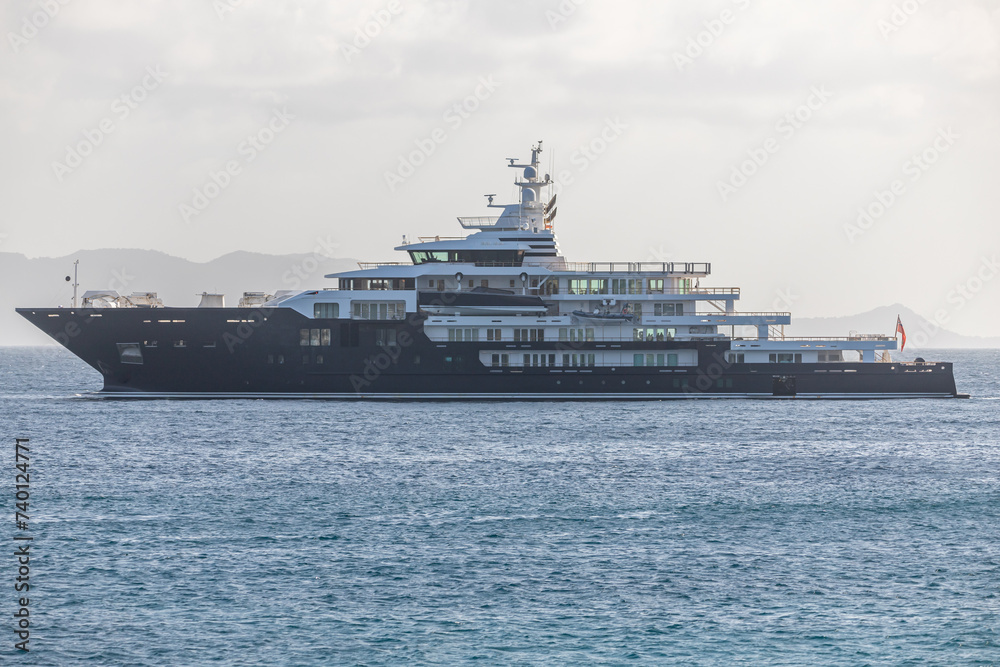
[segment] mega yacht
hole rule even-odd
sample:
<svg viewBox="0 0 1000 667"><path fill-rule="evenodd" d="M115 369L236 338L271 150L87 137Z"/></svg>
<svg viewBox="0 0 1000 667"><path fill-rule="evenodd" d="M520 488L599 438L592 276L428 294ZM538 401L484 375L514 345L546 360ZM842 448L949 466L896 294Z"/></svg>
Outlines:
<svg viewBox="0 0 1000 667"><path fill-rule="evenodd" d="M226 307L224 295L204 293L199 307L168 307L153 293L85 292L81 305L68 308L24 308L17 311L99 372L104 380L100 395L142 397L319 397L375 399L572 399L957 397L951 362L893 361L897 338L879 334L854 334L843 337L805 338L783 335L789 312L740 312L740 288L708 285L712 266L705 262L569 262L561 254L555 233L557 201L551 177L540 172L541 141L524 163L508 158L519 195L515 203L494 203L495 195L487 195L491 216L458 217L462 237L423 237L396 247L407 261L360 264L359 269L328 275L329 284L294 292L245 292L236 307Z"/></svg>

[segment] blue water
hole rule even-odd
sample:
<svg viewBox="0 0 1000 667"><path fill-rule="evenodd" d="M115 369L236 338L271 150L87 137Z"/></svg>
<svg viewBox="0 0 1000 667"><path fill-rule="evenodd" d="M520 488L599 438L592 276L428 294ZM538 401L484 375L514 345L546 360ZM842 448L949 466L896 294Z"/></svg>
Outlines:
<svg viewBox="0 0 1000 667"><path fill-rule="evenodd" d="M114 401L73 398L72 394L99 389L98 375L62 349L0 349L0 484L3 499L0 554L13 552L13 437L31 437L32 651L27 657L13 651L14 559L0 556L0 662L31 665L362 664L696 664L976 665L1000 663L1000 351L953 351L932 356L955 360L959 386L972 400L832 401L680 401L628 403L365 403L322 401Z"/></svg>

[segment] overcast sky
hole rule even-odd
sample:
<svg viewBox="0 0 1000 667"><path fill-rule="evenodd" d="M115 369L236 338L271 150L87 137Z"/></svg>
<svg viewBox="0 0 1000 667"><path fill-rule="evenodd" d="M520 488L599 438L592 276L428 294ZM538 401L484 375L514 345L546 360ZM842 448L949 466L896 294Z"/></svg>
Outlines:
<svg viewBox="0 0 1000 667"><path fill-rule="evenodd" d="M743 286L743 310L789 309L799 316L843 315L899 301L963 334L995 335L1000 328L1000 229L998 222L1000 146L1000 14L995 1L905 0L612 2L608 0L293 2L254 0L3 2L0 68L0 251L59 257L84 248L150 248L202 262L238 249L271 253L311 252L319 241L338 243L335 255L389 261L402 235L459 235L456 215L485 215L483 194L514 195L504 157L528 158L531 144L544 138L543 162L561 186L556 229L563 253L575 261L712 261L715 286Z"/></svg>

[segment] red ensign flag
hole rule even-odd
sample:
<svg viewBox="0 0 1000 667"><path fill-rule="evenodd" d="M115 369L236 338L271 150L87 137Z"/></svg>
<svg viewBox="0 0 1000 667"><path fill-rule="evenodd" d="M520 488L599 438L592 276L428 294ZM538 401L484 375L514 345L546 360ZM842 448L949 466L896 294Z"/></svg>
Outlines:
<svg viewBox="0 0 1000 667"><path fill-rule="evenodd" d="M902 340L900 347L901 352L905 348L906 338L906 334L900 319L897 314L897 320L896 333L901 336Z"/></svg>

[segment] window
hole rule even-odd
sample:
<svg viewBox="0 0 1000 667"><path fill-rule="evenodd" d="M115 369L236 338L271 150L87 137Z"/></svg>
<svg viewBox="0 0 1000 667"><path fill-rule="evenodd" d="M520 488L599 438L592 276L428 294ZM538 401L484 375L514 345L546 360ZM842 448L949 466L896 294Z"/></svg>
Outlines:
<svg viewBox="0 0 1000 667"><path fill-rule="evenodd" d="M339 317L339 303L314 303L314 319L331 319Z"/></svg>
<svg viewBox="0 0 1000 667"><path fill-rule="evenodd" d="M316 357L316 364L320 364L320 365L324 363L324 358L322 354L317 354Z"/></svg>
<svg viewBox="0 0 1000 667"><path fill-rule="evenodd" d="M654 341L664 341L672 338L676 329L669 329L662 327L649 327L647 328L635 328L633 331L634 340L651 342Z"/></svg>
<svg viewBox="0 0 1000 667"><path fill-rule="evenodd" d="M678 366L678 355L675 353L667 353L667 366Z"/></svg>
<svg viewBox="0 0 1000 667"><path fill-rule="evenodd" d="M726 358L729 363L745 363L745 353L738 353L728 352Z"/></svg>
<svg viewBox="0 0 1000 667"><path fill-rule="evenodd" d="M324 329L314 328L312 329L300 329L300 337L299 342L300 346L329 346L331 343L331 329Z"/></svg>
<svg viewBox="0 0 1000 667"><path fill-rule="evenodd" d="M454 342L470 342L479 340L479 328L448 328L448 340Z"/></svg>
<svg viewBox="0 0 1000 667"><path fill-rule="evenodd" d="M654 306L654 316L680 316L684 314L684 307L683 303L655 303Z"/></svg>
<svg viewBox="0 0 1000 667"><path fill-rule="evenodd" d="M397 333L396 329L386 328L377 328L375 331L375 344L380 347L395 346L397 345Z"/></svg>
<svg viewBox="0 0 1000 667"><path fill-rule="evenodd" d="M487 341L498 341L502 340L501 329L497 328L495 329L487 329Z"/></svg>
<svg viewBox="0 0 1000 667"><path fill-rule="evenodd" d="M450 262L473 263L484 265L521 265L525 252L520 250L482 249L457 249L455 250L431 251L423 251L411 250L409 253L414 264L419 264L431 262Z"/></svg>
<svg viewBox="0 0 1000 667"><path fill-rule="evenodd" d="M543 354L532 353L532 354L523 354L523 366L541 367L554 366L555 364L555 354ZM499 355L493 355L493 357L497 357Z"/></svg>
<svg viewBox="0 0 1000 667"><path fill-rule="evenodd" d="M772 363L792 363L796 361L801 362L801 354L785 353L769 353L769 361ZM799 358L796 360L796 356Z"/></svg>
<svg viewBox="0 0 1000 667"><path fill-rule="evenodd" d="M397 320L405 318L405 302L352 302L353 319L376 320Z"/></svg>
<svg viewBox="0 0 1000 667"><path fill-rule="evenodd" d="M468 285L470 289L474 288L475 284L475 283L474 279L470 279L468 282Z"/></svg>
<svg viewBox="0 0 1000 667"><path fill-rule="evenodd" d="M483 288L488 288L489 281L486 279L484 279L480 281L480 286Z"/></svg>
<svg viewBox="0 0 1000 667"><path fill-rule="evenodd" d="M633 366L640 367L638 366L643 366L644 358L644 354L633 354Z"/></svg>
<svg viewBox="0 0 1000 667"><path fill-rule="evenodd" d="M607 294L608 290L607 279L600 279L592 278L590 279L570 279L569 284L570 294Z"/></svg>
<svg viewBox="0 0 1000 667"><path fill-rule="evenodd" d="M655 279L651 277L648 281L648 289L650 293L663 293L664 286L664 282L662 278Z"/></svg>
<svg viewBox="0 0 1000 667"><path fill-rule="evenodd" d="M303 365L307 365L309 362L309 356L307 355L303 355L302 360Z"/></svg>
<svg viewBox="0 0 1000 667"><path fill-rule="evenodd" d="M514 329L514 342L527 342L531 341L533 342L544 341L544 329Z"/></svg>
<svg viewBox="0 0 1000 667"><path fill-rule="evenodd" d="M267 357L267 363L269 364L273 364L274 362L274 355L272 354L268 354Z"/></svg>
<svg viewBox="0 0 1000 667"><path fill-rule="evenodd" d="M515 281L514 279L510 279L509 284L510 287L513 288L515 287Z"/></svg>
<svg viewBox="0 0 1000 667"><path fill-rule="evenodd" d="M509 365L509 354L497 353L499 354L491 354L491 365L494 367L499 367L503 366L505 367Z"/></svg>

